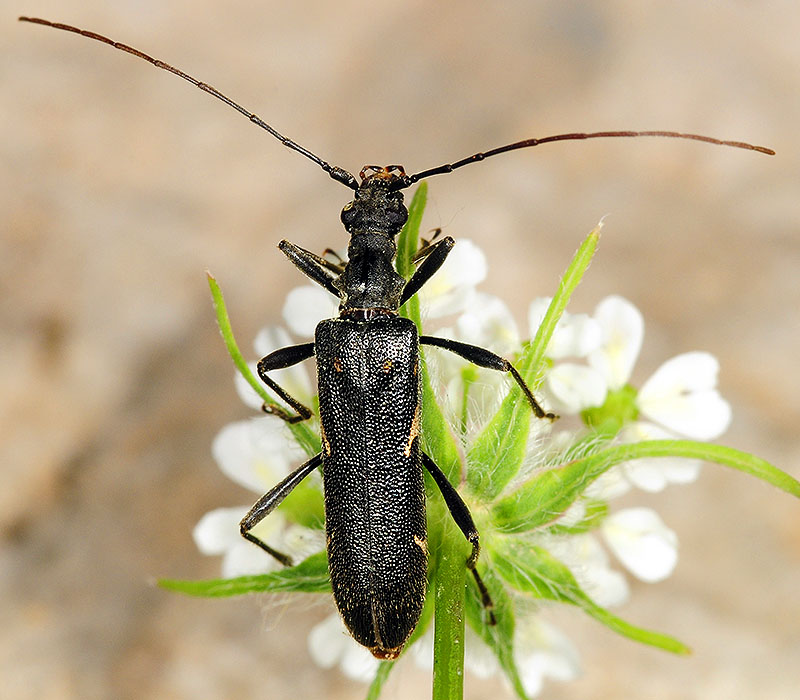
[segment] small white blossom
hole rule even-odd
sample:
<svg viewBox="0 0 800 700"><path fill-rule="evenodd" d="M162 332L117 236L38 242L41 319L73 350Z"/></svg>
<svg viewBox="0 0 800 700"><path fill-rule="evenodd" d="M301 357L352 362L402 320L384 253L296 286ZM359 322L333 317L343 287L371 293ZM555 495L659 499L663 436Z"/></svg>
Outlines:
<svg viewBox="0 0 800 700"><path fill-rule="evenodd" d="M474 298L476 285L485 279L487 272L487 265L485 255L470 239L459 239L439 270L421 289L418 294L421 306L425 308L425 315L430 318L442 317L469 308Z"/></svg>
<svg viewBox="0 0 800 700"><path fill-rule="evenodd" d="M568 567L581 587L592 600L603 607L614 607L620 605L629 598L629 587L624 576L610 567L609 556L592 532L577 535L542 538L540 543L554 556Z"/></svg>
<svg viewBox="0 0 800 700"><path fill-rule="evenodd" d="M265 416L261 418L234 422L224 427L216 437L212 445L212 453L222 472L232 480L256 493L262 494L287 475L301 461L304 454L297 444L287 439L283 424L277 420Z"/></svg>
<svg viewBox="0 0 800 700"><path fill-rule="evenodd" d="M524 689L529 696L537 696L542 688L544 679L548 677L562 681L574 680L580 674L580 658L576 649L568 637L551 625L534 615L518 621L515 629L514 648L514 657Z"/></svg>
<svg viewBox="0 0 800 700"><path fill-rule="evenodd" d="M547 402L557 413L565 415L576 415L585 409L602 404L607 393L607 385L603 378L597 371L590 367L573 363L561 363L554 366L547 375L543 387L543 392L547 397Z"/></svg>
<svg viewBox="0 0 800 700"><path fill-rule="evenodd" d="M647 508L630 508L610 514L602 523L602 532L609 547L626 568L641 580L652 583L666 579L672 572L677 562L677 535L666 526L654 510Z"/></svg>
<svg viewBox="0 0 800 700"><path fill-rule="evenodd" d="M586 314L572 314L564 312L558 322L546 350L546 356L553 359L560 359L568 357L584 357L599 347L603 340L602 328L599 322ZM543 320L548 307L552 299L548 297L536 298L529 306L528 319L531 339L535 336Z"/></svg>
<svg viewBox="0 0 800 700"><path fill-rule="evenodd" d="M320 321L337 316L339 301L329 292L317 285L304 285L291 290L287 296L282 313L285 322L290 330L299 337L312 338L316 327Z"/></svg>
<svg viewBox="0 0 800 700"><path fill-rule="evenodd" d="M661 365L641 389L637 398L637 404L643 414L677 434L699 440L709 440L719 437L728 428L731 418L731 407L720 395L716 388L719 367L717 359L705 352L689 352L675 357Z"/></svg>
<svg viewBox="0 0 800 700"><path fill-rule="evenodd" d="M339 615L334 613L312 628L308 640L308 649L313 660L323 668L332 668L338 665L344 674L355 681L369 682L373 679L378 668L379 662L366 648L358 644L347 631Z"/></svg>
<svg viewBox="0 0 800 700"><path fill-rule="evenodd" d="M302 363L282 369L271 371L270 376L280 386L303 403L310 403L312 395L312 387L307 369ZM261 358L276 350L294 344L286 330L279 326L269 326L258 332L254 343L254 347L257 358ZM235 384L238 395L247 406L260 411L264 400L238 371L235 375ZM257 377L257 367L255 361L247 364L252 372ZM268 386L264 385L265 390L273 396L276 400L280 400Z"/></svg>
<svg viewBox="0 0 800 700"><path fill-rule="evenodd" d="M599 303L595 311L594 318L599 324L602 330L602 338L601 345L588 355L588 360L590 365L600 372L607 382L609 389L615 390L625 385L629 380L643 341L644 325L642 315L634 305L619 296L609 296Z"/></svg>
<svg viewBox="0 0 800 700"><path fill-rule="evenodd" d="M228 508L220 508L205 514L193 529L193 537L198 549L204 554L212 556L223 556L222 569L222 576L226 578L264 573L281 567L279 562L242 538L239 532L239 523L248 511L247 506ZM282 515L275 513L276 517L265 518L252 531L254 535L278 549L277 537L285 524Z"/></svg>
<svg viewBox="0 0 800 700"><path fill-rule="evenodd" d="M687 484L697 480L702 464L701 460L675 457L655 457L653 458L642 458L621 464L618 469L612 469L605 475L616 474L623 481L623 474L631 484L644 491L655 493L662 491L668 484ZM674 438L674 434L654 424L644 421L636 421L623 427L619 435L620 440L627 443L634 443L649 440Z"/></svg>

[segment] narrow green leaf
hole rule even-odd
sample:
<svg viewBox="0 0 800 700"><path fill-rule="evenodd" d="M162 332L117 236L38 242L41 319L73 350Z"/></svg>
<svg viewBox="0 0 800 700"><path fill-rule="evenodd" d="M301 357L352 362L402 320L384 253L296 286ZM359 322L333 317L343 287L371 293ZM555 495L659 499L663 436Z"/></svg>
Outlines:
<svg viewBox="0 0 800 700"><path fill-rule="evenodd" d="M499 494L517 473L525 456L530 425L531 409L518 387L514 385L506 397L497 413L474 442L468 458L469 468L467 476L470 489L482 500L491 501ZM599 238L599 226L589 234L576 253L561 280L557 291L535 336L515 365L531 389L535 391L541 381L541 373L546 360L545 353L557 323L564 311L571 295L577 286L587 268L596 249Z"/></svg>
<svg viewBox="0 0 800 700"><path fill-rule="evenodd" d="M568 568L543 548L532 544L507 541L492 552L498 572L513 588L536 597L574 605L618 633L631 639L677 654L688 654L690 649L673 637L632 625L594 603L583 591Z"/></svg>
<svg viewBox="0 0 800 700"><path fill-rule="evenodd" d="M436 399L435 393L431 386L430 377L424 355L420 349L421 360L420 369L422 392L422 416L421 423L422 447L430 455L452 483L459 484L461 479L461 462L458 447ZM413 258L418 248L420 226L425 207L427 194L427 184L423 182L418 187L409 206L409 217L398 238L398 253L396 262L397 272L409 280L415 269ZM416 295L400 308L400 315L415 322L420 333L422 329L419 300Z"/></svg>
<svg viewBox="0 0 800 700"><path fill-rule="evenodd" d="M396 663L396 660L380 662L375 676L370 684L365 700L378 700L383 687Z"/></svg>
<svg viewBox="0 0 800 700"><path fill-rule="evenodd" d="M595 500L587 501L585 505L586 509L584 515L581 520L571 525L565 525L555 524L549 527L547 532L553 535L573 535L582 534L593 530L599 527L608 515L610 510L607 502Z"/></svg>
<svg viewBox="0 0 800 700"><path fill-rule="evenodd" d="M800 482L768 462L751 454L724 446L689 440L654 440L622 445L610 448L606 451L615 463L635 459L653 457L680 457L700 459L736 469L768 483L796 497L800 497Z"/></svg>
<svg viewBox="0 0 800 700"><path fill-rule="evenodd" d="M330 593L331 589L327 566L327 553L323 551L310 556L297 565L266 574L246 576L228 579L193 581L163 579L158 581L158 585L163 588L193 596L204 597L225 597L253 593L292 592L321 593Z"/></svg>
<svg viewBox="0 0 800 700"><path fill-rule="evenodd" d="M409 217L398 237L398 249L396 261L396 268L399 274L408 280L412 275L415 269L413 259L418 249L419 233L422 218L425 209L427 197L427 182L422 182L417 188L408 207Z"/></svg>
<svg viewBox="0 0 800 700"><path fill-rule="evenodd" d="M264 384L253 374L239 349L233 333L222 292L215 278L207 271L208 282L210 287L219 328L229 354L239 372L248 383L267 404L277 406L281 405L269 395ZM320 439L310 428L308 424L302 422L293 424L287 424L297 442L304 450L309 457L320 452Z"/></svg>
<svg viewBox="0 0 800 700"><path fill-rule="evenodd" d="M556 519L571 506L593 481L615 464L614 457L607 449L576 459L560 467L550 469L538 474L511 493L494 504L491 510L495 526L503 533L516 533L529 531L542 526Z"/></svg>
<svg viewBox="0 0 800 700"><path fill-rule="evenodd" d="M465 606L468 623L494 653L517 696L522 700L528 700L514 658L514 645L515 619L512 601L503 584L491 569L482 567L480 572L494 604L495 625L488 625L486 612L476 586L468 585Z"/></svg>
<svg viewBox="0 0 800 700"><path fill-rule="evenodd" d="M688 440L652 440L635 443L611 446L540 474L530 480L508 496L495 503L492 510L495 525L503 532L509 533L529 531L552 521L564 512L585 490L597 478L611 467L623 462L642 458L671 457L693 458L713 462L739 470L773 485L796 497L800 497L800 482L762 459L729 447Z"/></svg>

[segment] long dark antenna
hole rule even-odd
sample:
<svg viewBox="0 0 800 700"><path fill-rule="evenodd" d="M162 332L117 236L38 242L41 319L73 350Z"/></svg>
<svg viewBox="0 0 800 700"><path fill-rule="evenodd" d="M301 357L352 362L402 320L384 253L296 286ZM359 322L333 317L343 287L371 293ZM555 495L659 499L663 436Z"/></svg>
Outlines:
<svg viewBox="0 0 800 700"><path fill-rule="evenodd" d="M402 187L407 187L422 179L435 175L447 173L466 165L484 160L486 158L513 150L532 147L551 142L570 140L582 140L596 138L642 137L661 137L693 140L716 145L732 147L755 151L769 155L775 155L775 151L765 147L752 145L748 143L737 141L722 140L702 135L669 131L602 131L587 133L567 133L538 138L528 139L492 149L485 152L480 152L456 162L442 165L410 175L404 177Z"/></svg>
<svg viewBox="0 0 800 700"><path fill-rule="evenodd" d="M165 70L191 83L200 89L225 103L239 112L255 124L265 130L287 147L299 153L317 164L334 179L353 189L358 189L358 183L352 174L340 167L331 165L312 152L280 133L255 114L249 111L220 92L212 86L200 81L169 64L154 58L135 48L116 41L97 33L61 23L52 22L47 20L22 16L19 21L33 23L78 34L85 37L96 40L145 60L157 68Z"/></svg>

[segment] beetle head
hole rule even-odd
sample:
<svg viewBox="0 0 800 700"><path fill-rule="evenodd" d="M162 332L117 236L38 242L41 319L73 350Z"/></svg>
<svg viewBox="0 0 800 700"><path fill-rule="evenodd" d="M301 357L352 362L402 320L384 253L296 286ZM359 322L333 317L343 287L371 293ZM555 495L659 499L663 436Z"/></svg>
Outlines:
<svg viewBox="0 0 800 700"><path fill-rule="evenodd" d="M365 166L360 173L362 181L360 187L356 190L354 199L342 209L341 220L350 235L371 232L383 233L392 237L397 235L407 220L408 214L400 188L405 186L405 173L402 166L393 165L384 167L378 166Z"/></svg>

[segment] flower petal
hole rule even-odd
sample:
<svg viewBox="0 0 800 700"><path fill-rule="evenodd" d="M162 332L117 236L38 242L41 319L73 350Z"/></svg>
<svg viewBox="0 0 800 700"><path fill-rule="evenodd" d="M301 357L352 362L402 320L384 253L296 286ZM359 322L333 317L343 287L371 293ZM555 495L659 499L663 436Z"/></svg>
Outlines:
<svg viewBox="0 0 800 700"><path fill-rule="evenodd" d="M518 352L520 348L520 339L516 323L508 307L499 298L483 293L476 293L467 310L459 316L456 322L456 333L455 338L464 342L488 348L497 353L504 356Z"/></svg>
<svg viewBox="0 0 800 700"><path fill-rule="evenodd" d="M555 359L559 359L567 357L583 357L600 347L603 337L602 328L597 321L586 314L572 314L564 312L559 320L546 350L546 356ZM537 298L529 305L528 318L531 338L536 335L552 298Z"/></svg>
<svg viewBox="0 0 800 700"><path fill-rule="evenodd" d="M300 363L283 369L271 371L270 376L286 391L300 400L310 400L312 393L312 388L306 364ZM279 326L267 326L259 331L254 342L254 347L260 359L274 351L294 344L287 331Z"/></svg>
<svg viewBox="0 0 800 700"><path fill-rule="evenodd" d="M532 697L538 695L541 690L544 678L548 676L563 681L573 680L580 674L580 657L575 647L569 638L556 628L537 617L530 617L526 619L519 619L515 628L514 651L515 662L519 671L521 680L527 695Z"/></svg>
<svg viewBox="0 0 800 700"><path fill-rule="evenodd" d="M333 614L311 629L308 640L308 648L313 661L323 668L332 668L338 664L344 674L355 680L369 682L374 678L379 662L367 649L357 643L347 632L338 614Z"/></svg>
<svg viewBox="0 0 800 700"><path fill-rule="evenodd" d="M267 416L261 418L235 422L224 427L215 438L212 447L213 455L223 473L237 483L257 493L262 494L290 472L291 467L302 459L302 450L291 440L286 439L283 422Z"/></svg>
<svg viewBox="0 0 800 700"><path fill-rule="evenodd" d="M596 308L594 316L602 328L603 337L602 346L588 355L589 364L601 372L608 382L610 389L619 389L627 383L632 373L633 367L641 349L644 331L644 322L641 313L631 302L619 296L608 296Z"/></svg>
<svg viewBox="0 0 800 700"><path fill-rule="evenodd" d="M628 598L629 590L627 582L622 574L609 568L609 556L592 533L587 533L580 535L572 535L568 537L553 537L544 546L570 569L584 592L598 604L604 607L611 607L621 604Z"/></svg>
<svg viewBox="0 0 800 700"><path fill-rule="evenodd" d="M689 352L675 357L663 364L643 386L637 397L637 404L642 412L651 419L682 435L699 440L711 440L722 434L731 422L731 407L715 389L719 366L716 358L705 352Z"/></svg>
<svg viewBox="0 0 800 700"><path fill-rule="evenodd" d="M472 300L475 286L485 279L487 272L486 258L482 250L469 239L459 239L442 266L419 291L420 303L425 307L427 316L434 318L456 313L468 307Z"/></svg>
<svg viewBox="0 0 800 700"><path fill-rule="evenodd" d="M603 521L602 531L609 547L625 567L641 580L648 582L656 582L667 578L672 572L677 562L677 548L678 542L676 534L665 525L656 512L648 508L631 508L613 513Z"/></svg>
<svg viewBox="0 0 800 700"><path fill-rule="evenodd" d="M239 523L248 511L247 507L220 508L210 511L203 516L193 529L193 539L200 552L210 556L223 554L235 544L243 541L239 532Z"/></svg>
<svg viewBox="0 0 800 700"><path fill-rule="evenodd" d="M602 474L593 482L587 487L583 494L586 498L607 501L621 496L628 492L631 486L630 482L626 479L624 471L618 465L612 467Z"/></svg>
<svg viewBox="0 0 800 700"><path fill-rule="evenodd" d="M591 367L570 363L562 363L555 366L547 373L543 387L551 401L546 402L560 414L575 415L587 408L602 405L607 393L607 385L602 373Z"/></svg>
<svg viewBox="0 0 800 700"><path fill-rule="evenodd" d="M283 309L282 315L289 329L295 334L301 337L313 337L316 327L320 321L338 316L338 310L339 300L321 287L314 285L305 285L291 290L287 296Z"/></svg>
<svg viewBox="0 0 800 700"><path fill-rule="evenodd" d="M701 460L672 457L659 457L638 459L619 465L628 480L639 489L649 492L659 492L669 484L686 484L697 480L702 464ZM623 426L618 437L624 442L631 443L657 439L672 439L676 437L674 433L669 432L651 423L639 421Z"/></svg>
<svg viewBox="0 0 800 700"><path fill-rule="evenodd" d="M241 537L239 523L248 511L247 506L216 509L204 515L193 530L193 536L196 546L205 555L224 555L222 566L222 577L227 578L245 575L258 574L277 569L280 565L274 558ZM280 544L280 535L286 519L279 513L272 513L252 529L254 535L276 547Z"/></svg>
<svg viewBox="0 0 800 700"><path fill-rule="evenodd" d="M236 391L240 398L246 406L256 410L261 410L264 402L263 398L259 395L246 379L242 376L240 372L236 371L234 377L234 382ZM257 377L257 366L255 362L248 362L247 364L252 373Z"/></svg>

